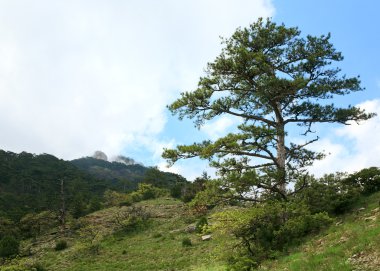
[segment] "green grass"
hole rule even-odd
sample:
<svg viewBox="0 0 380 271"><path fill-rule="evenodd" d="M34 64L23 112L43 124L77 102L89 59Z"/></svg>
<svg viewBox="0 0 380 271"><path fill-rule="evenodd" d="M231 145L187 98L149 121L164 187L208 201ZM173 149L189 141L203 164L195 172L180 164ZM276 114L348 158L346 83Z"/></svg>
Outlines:
<svg viewBox="0 0 380 271"><path fill-rule="evenodd" d="M123 232L112 227L112 222L120 207L115 207L97 212L86 217L87 221L102 229L104 236L99 243L99 254L95 254L89 250L88 245L78 234L67 238L68 246L64 251L54 251L55 240L48 236L41 237L38 241L38 245L32 248L34 254L30 257L26 257L14 260L12 264L21 264L27 262L40 263L46 270L53 271L63 270L72 271L98 270L107 271L119 270L138 271L158 270L218 271L227 270L222 259L234 241L233 237L214 233L211 241L202 242L199 234L184 231L190 224L195 225L197 219L190 214L184 204L174 199L161 198L137 203L153 216L146 225L130 232ZM379 204L380 192L360 200L355 207L353 212L337 218L331 227L318 235L310 237L303 244L292 249L288 254L277 259L265 262L258 270L320 271L335 270L339 271L358 270L380 270L380 215ZM181 241L185 238L190 238L192 246L183 246ZM356 211L361 207L365 207L364 211ZM0 267L1 271L7 269Z"/></svg>
<svg viewBox="0 0 380 271"><path fill-rule="evenodd" d="M380 193L376 193L368 197L362 198L355 207L353 212L337 218L336 223L327 230L319 235L311 238L301 246L297 247L286 256L280 258L275 261L266 261L259 270L275 270L308 271L321 270L319 271L335 270L339 271L360 270L372 271L380 270L380 216L379 203ZM361 207L365 207L364 211L356 211Z"/></svg>
<svg viewBox="0 0 380 271"><path fill-rule="evenodd" d="M176 200L163 198L141 202L137 204L153 216L146 225L130 232L117 231L108 226L119 209L115 207L97 212L88 216L87 220L91 221L95 226L104 227L105 237L99 242L99 254L95 254L88 249L88 243L84 242L78 235L68 239L68 248L62 251L56 251L48 245L30 258L19 260L19 263L32 260L38 262L49 271L61 270L74 271L97 270L127 270L132 271L155 270L213 270L217 271L225 270L219 258L220 251L217 247L223 247L226 240L225 236L214 234L212 241L201 241L201 236L195 233L187 233L185 229L197 220L189 214L184 204ZM183 238L189 238L192 245L185 248L182 244Z"/></svg>

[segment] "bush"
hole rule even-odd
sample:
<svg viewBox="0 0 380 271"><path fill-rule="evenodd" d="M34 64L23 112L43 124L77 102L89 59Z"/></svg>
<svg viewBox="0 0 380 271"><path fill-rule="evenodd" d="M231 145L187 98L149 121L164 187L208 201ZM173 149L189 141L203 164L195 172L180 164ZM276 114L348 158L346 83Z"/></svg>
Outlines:
<svg viewBox="0 0 380 271"><path fill-rule="evenodd" d="M18 254L19 250L19 241L17 240L12 236L6 235L0 241L0 257L9 257Z"/></svg>
<svg viewBox="0 0 380 271"><path fill-rule="evenodd" d="M56 242L55 249L56 251L60 251L66 249L68 245L67 244L66 240L60 240Z"/></svg>
<svg viewBox="0 0 380 271"><path fill-rule="evenodd" d="M253 267L260 265L252 259L252 258L243 251L237 251L234 255L230 255L228 258L227 263L228 267L227 271L251 271Z"/></svg>
<svg viewBox="0 0 380 271"><path fill-rule="evenodd" d="M152 199L157 198L161 196L164 196L168 194L168 192L167 190L156 187L150 184L143 183L139 183L138 185L138 189L136 192L141 195L142 200Z"/></svg>
<svg viewBox="0 0 380 271"><path fill-rule="evenodd" d="M156 187L150 184L143 183L139 183L138 185L138 189L137 190L126 195L125 199L124 200L121 204L121 205L128 206L132 205L134 203L139 202L143 200L154 199L159 197L168 195L169 191L167 190Z"/></svg>
<svg viewBox="0 0 380 271"><path fill-rule="evenodd" d="M182 239L182 245L183 247L187 247L192 246L192 243L190 238L186 237Z"/></svg>
<svg viewBox="0 0 380 271"><path fill-rule="evenodd" d="M118 206L118 205L126 200L126 196L125 194L114 191L107 189L104 193L103 197L104 203L105 206L107 207Z"/></svg>
<svg viewBox="0 0 380 271"><path fill-rule="evenodd" d="M216 227L233 234L240 240L240 249L237 255L233 255L230 259L231 270L250 270L257 267L263 260L276 257L280 253L286 250L290 246L300 242L307 234L318 231L332 221L326 213L311 214L306 205L298 202L269 202L248 209L227 211L220 213L215 217L219 222Z"/></svg>
<svg viewBox="0 0 380 271"><path fill-rule="evenodd" d="M18 235L18 228L14 222L8 218L6 217L1 216L1 213L0 216L0 239L7 235L16 236Z"/></svg>
<svg viewBox="0 0 380 271"><path fill-rule="evenodd" d="M155 233L155 235L154 233L152 237L154 238L158 238L163 237L162 233Z"/></svg>
<svg viewBox="0 0 380 271"><path fill-rule="evenodd" d="M360 196L360 192L359 188L346 182L347 175L342 173L337 173L335 174L330 174L318 179L311 177L307 180L306 187L297 194L296 195L296 200L306 203L311 213L314 214L322 212L326 212L333 215L343 214L345 212L351 209L354 204ZM299 186L300 184L295 185Z"/></svg>
<svg viewBox="0 0 380 271"><path fill-rule="evenodd" d="M30 270L37 271L46 271L45 267L40 263L35 263L32 265L32 269Z"/></svg>
<svg viewBox="0 0 380 271"><path fill-rule="evenodd" d="M147 222L151 215L147 212L141 207L131 206L133 207L129 207L121 209L116 213L115 220L115 224L121 228L124 232L128 232L136 230L146 225Z"/></svg>
<svg viewBox="0 0 380 271"><path fill-rule="evenodd" d="M204 233L204 229L208 226L208 222L206 217L204 216L200 218L197 222L195 227L195 231L198 233Z"/></svg>
<svg viewBox="0 0 380 271"><path fill-rule="evenodd" d="M349 185L353 186L359 189L363 194L367 195L380 191L380 168L372 167L370 167L350 175L346 178L345 183Z"/></svg>

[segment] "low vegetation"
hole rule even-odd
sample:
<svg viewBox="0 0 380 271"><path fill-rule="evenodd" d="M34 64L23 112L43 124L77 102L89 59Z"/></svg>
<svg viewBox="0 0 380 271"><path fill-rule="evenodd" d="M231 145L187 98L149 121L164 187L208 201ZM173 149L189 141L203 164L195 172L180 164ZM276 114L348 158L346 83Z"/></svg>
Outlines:
<svg viewBox="0 0 380 271"><path fill-rule="evenodd" d="M65 236L61 235L57 226L43 227L34 235L20 241L3 233L0 243L0 249L6 247L7 253L2 255L2 270L8 271L45 270L170 270L339 270L351 270L366 267L361 270L378 270L380 251L379 193L377 187L369 193L365 187L374 180L379 176L379 169L370 168L351 175L339 174L329 175L319 179L311 178L303 193L286 203L277 202L247 205L236 203L207 209L206 214L178 200L167 196L134 202L129 206L119 204L68 222ZM348 182L360 182L360 186L350 185L348 189L343 189ZM201 237L206 234L211 234L211 240L203 242ZM327 204L329 198L334 198L336 203L331 206ZM319 184L319 189L313 190L316 196L308 189ZM340 208L342 201L347 208ZM367 173L365 180L362 173ZM320 201L313 200L318 196ZM335 190L335 198L331 195Z"/></svg>

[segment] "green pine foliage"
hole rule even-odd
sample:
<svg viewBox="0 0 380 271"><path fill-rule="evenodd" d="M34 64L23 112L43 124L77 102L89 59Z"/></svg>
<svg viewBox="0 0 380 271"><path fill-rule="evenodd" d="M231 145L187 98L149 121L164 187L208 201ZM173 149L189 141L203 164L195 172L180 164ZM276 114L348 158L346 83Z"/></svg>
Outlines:
<svg viewBox="0 0 380 271"><path fill-rule="evenodd" d="M214 218L218 221L216 228L231 234L240 240L240 244L236 253L231 255L228 260L231 270L252 270L260 265L265 260L275 257L284 251L289 247L301 243L302 239L309 234L318 232L329 225L333 220L325 213L312 214L305 205L293 202L268 202L249 208L241 208L217 213Z"/></svg>
<svg viewBox="0 0 380 271"><path fill-rule="evenodd" d="M186 118L193 119L197 128L222 116L234 118L238 124L232 132L216 140L207 140L189 145L180 145L173 149L164 149L163 156L171 164L183 159L198 157L210 161L210 166L215 167L226 187L230 187L238 198L261 194L263 190L272 196L286 200L289 193L286 186L298 180L315 161L324 157L323 153L314 152L306 147L320 138L310 136L313 125L320 123L334 123L347 124L351 121L361 122L371 118L376 115L354 106L338 107L329 101L336 97L363 90L358 77L346 77L337 66L343 59L341 52L337 51L331 41L330 34L319 36L303 36L297 27L287 27L283 24L277 24L269 19L260 19L247 27L237 29L230 38L224 39L222 52L212 62L208 63L205 74L200 78L196 90L181 93L180 97L167 107L181 119ZM291 142L288 133L293 128L305 136L303 143Z"/></svg>
<svg viewBox="0 0 380 271"><path fill-rule="evenodd" d="M13 236L7 235L0 239L0 257L8 257L17 255L19 251L19 241L15 238Z"/></svg>

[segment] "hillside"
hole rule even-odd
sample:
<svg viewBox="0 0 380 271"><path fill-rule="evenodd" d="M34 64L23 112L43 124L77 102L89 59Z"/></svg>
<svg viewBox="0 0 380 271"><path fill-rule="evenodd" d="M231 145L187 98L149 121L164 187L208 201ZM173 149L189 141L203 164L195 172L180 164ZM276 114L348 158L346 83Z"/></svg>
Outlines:
<svg viewBox="0 0 380 271"><path fill-rule="evenodd" d="M317 270L322 271L332 270L347 271L352 270L375 271L380 270L380 206L379 208L380 193L376 193L370 196L362 198L357 202L354 211L346 215L338 217L333 225L321 234L313 237L300 247L296 248L287 256L274 261L266 262L260 270L270 270L313 271Z"/></svg>
<svg viewBox="0 0 380 271"><path fill-rule="evenodd" d="M79 202L83 205L89 205L92 200L96 201L100 197L107 188L112 188L112 184L104 180L97 180L79 169L69 162L57 158L51 155L47 154L36 155L24 152L18 154L0 150L0 217L7 217L17 222L25 214L31 212L39 212L48 209L54 211L59 209L61 204L60 196L62 188L64 193L67 207L74 208L74 204Z"/></svg>
<svg viewBox="0 0 380 271"><path fill-rule="evenodd" d="M143 182L150 183L156 186L167 189L181 188L188 183L182 176L171 173L163 172L155 168L150 168L137 164L132 165L116 162L110 162L89 157L68 161L63 160L48 154L37 155L25 152L16 153L0 150L0 218L7 218L17 223L26 213L36 213L47 210L56 212L61 208L62 202L61 195L63 190L66 208L77 217L100 208L103 195L106 190L114 190L120 192L131 192L137 188L138 183Z"/></svg>
<svg viewBox="0 0 380 271"><path fill-rule="evenodd" d="M91 157L85 157L69 161L74 165L81 170L88 173L92 176L98 179L103 179L108 180L116 185L121 189L128 190L133 189L137 187L137 183L142 181L146 172L149 168L143 166L138 164L131 165L127 165L119 162L111 162Z"/></svg>
<svg viewBox="0 0 380 271"><path fill-rule="evenodd" d="M171 189L173 187L179 184L183 184L188 183L186 179L180 175L168 172L163 172L154 167L146 167L140 164L126 164L122 162L118 162L114 161L112 162L94 158L92 157L85 157L73 160L70 162L81 170L89 174L97 179L110 181L119 191L130 191L136 189L139 182L150 183L158 187Z"/></svg>
<svg viewBox="0 0 380 271"><path fill-rule="evenodd" d="M225 236L214 235L211 241L201 241L201 235L188 230L194 226L197 219L191 215L184 204L177 200L169 198L161 198L137 203L135 208L140 208L151 216L148 222L131 230L122 230L119 224L115 222L122 212L130 207L114 207L96 212L86 216L79 223L84 227L83 231L79 228L71 235L64 238L68 241L68 248L62 251L54 251L55 242L58 237L53 234L46 234L35 241L29 240L23 243L22 248L23 253L31 253L30 257L12 261L19 266L39 266L47 270L132 270L223 270L218 262L219 249L226 240ZM192 246L182 246L183 238L190 238ZM88 241L88 232L94 233L95 237L92 241ZM95 252L90 248L97 244L99 251ZM9 268L4 267L0 270L16 270Z"/></svg>
<svg viewBox="0 0 380 271"><path fill-rule="evenodd" d="M115 222L122 211L129 207L114 207L96 212L85 217L72 235L66 237L68 244L68 248L62 251L55 251L54 246L57 238L50 234L44 236L35 241L30 240L23 244L23 250L27 249L33 253L30 257L16 260L19 266L37 264L45 270L128 270L132 271L155 270L225 270L224 261L234 242L234 238L230 236L212 232L212 239L208 241L201 241L201 236L189 229L194 226L197 220L180 201L168 198L162 198L138 203L135 207L140 207L143 212L149 213L151 218L147 222L131 230L121 230L119 224ZM264 263L260 270L369 270L380 270L380 218L379 204L380 192L367 197L363 197L357 202L353 211L342 216L338 216L330 227L319 234L311 237L302 245L291 249L289 254ZM90 242L80 229L84 224L88 232L89 228L98 235ZM188 237L191 241L192 246L183 246L182 241ZM88 249L95 246L99 249L96 253ZM2 267L3 271L16 270L6 267Z"/></svg>

